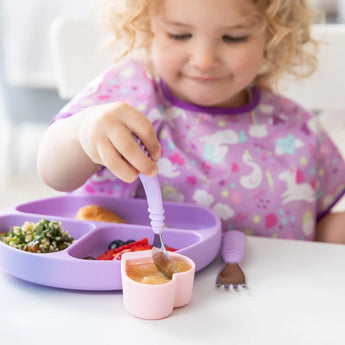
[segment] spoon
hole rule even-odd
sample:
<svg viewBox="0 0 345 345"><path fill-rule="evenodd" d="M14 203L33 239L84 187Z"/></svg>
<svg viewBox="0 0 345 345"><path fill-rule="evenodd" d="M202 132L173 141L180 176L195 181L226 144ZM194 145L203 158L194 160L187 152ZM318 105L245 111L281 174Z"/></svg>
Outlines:
<svg viewBox="0 0 345 345"><path fill-rule="evenodd" d="M160 185L157 176L153 177L149 177L143 174L139 174L139 177L144 188L148 204L149 217L151 221L151 226L154 234L154 238L152 246L152 258L153 262L161 273L163 273L167 278L171 279L173 274L177 272L177 271L165 247L162 236L163 231L164 227L164 210L162 200Z"/></svg>

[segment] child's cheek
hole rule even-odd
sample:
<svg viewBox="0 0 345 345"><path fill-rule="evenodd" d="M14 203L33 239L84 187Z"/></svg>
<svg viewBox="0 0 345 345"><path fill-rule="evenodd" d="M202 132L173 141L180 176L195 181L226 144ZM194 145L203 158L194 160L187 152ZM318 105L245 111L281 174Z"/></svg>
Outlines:
<svg viewBox="0 0 345 345"><path fill-rule="evenodd" d="M168 41L169 42L157 42L152 45L151 53L151 57L153 64L157 67L163 67L167 69L170 69L177 65L181 59L181 55L180 48L176 46Z"/></svg>
<svg viewBox="0 0 345 345"><path fill-rule="evenodd" d="M232 59L232 68L238 73L243 73L246 75L252 75L252 74L256 75L262 64L263 60L263 55L260 50L256 50L254 54L252 50L247 51L246 49L245 51L241 52L237 58Z"/></svg>

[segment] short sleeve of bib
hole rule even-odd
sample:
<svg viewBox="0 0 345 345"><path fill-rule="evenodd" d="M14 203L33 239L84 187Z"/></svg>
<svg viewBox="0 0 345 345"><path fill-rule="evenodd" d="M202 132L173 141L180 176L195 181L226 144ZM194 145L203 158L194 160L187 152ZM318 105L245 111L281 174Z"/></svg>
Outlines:
<svg viewBox="0 0 345 345"><path fill-rule="evenodd" d="M329 213L331 209L345 193L345 164L344 159L338 149L324 129L319 121L317 121L317 143L318 147L316 151L317 171L315 171L317 186L317 218L319 220Z"/></svg>
<svg viewBox="0 0 345 345"><path fill-rule="evenodd" d="M106 70L94 79L70 101L65 105L52 121L52 123L60 119L69 117L91 106L96 105L119 101L125 102L147 115L145 111L151 107L150 100L153 97L148 97L153 93L154 85L151 75L144 70L139 62L133 60L129 60L116 65L109 66Z"/></svg>

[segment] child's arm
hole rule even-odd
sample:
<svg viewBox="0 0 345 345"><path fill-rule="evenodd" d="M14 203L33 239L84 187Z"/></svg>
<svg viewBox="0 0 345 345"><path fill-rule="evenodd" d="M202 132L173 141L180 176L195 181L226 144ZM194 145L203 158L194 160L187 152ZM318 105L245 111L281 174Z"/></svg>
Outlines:
<svg viewBox="0 0 345 345"><path fill-rule="evenodd" d="M315 241L325 242L338 243L345 244L345 212L338 212L336 213L331 213L324 217L317 225L316 236Z"/></svg>
<svg viewBox="0 0 345 345"><path fill-rule="evenodd" d="M123 102L116 102L90 107L68 118L59 120L52 124L45 133L40 144L37 161L39 174L45 183L53 188L63 191L70 191L79 187L94 173L102 166L106 167L116 176L126 182L133 182L140 172L152 176L158 173L157 161L160 156L160 146L151 123L145 116L134 108ZM139 137L152 159L149 159L133 138L132 133Z"/></svg>

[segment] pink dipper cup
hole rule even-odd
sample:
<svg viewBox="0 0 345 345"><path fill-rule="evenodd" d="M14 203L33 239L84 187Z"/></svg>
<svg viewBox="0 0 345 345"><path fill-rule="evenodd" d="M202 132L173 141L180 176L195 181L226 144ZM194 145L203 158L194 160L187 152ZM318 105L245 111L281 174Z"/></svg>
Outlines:
<svg viewBox="0 0 345 345"><path fill-rule="evenodd" d="M147 251L130 252L122 254L121 263L121 269L123 296L124 305L126 310L135 317L152 320L165 318L171 314L174 308L185 306L191 301L195 270L195 265L193 261L186 256L173 252L168 252L172 259L187 262L192 267L187 271L179 273L174 273L172 278L169 282L161 284L146 284L138 282L128 277L126 269L128 263L152 262L152 256L151 249Z"/></svg>

